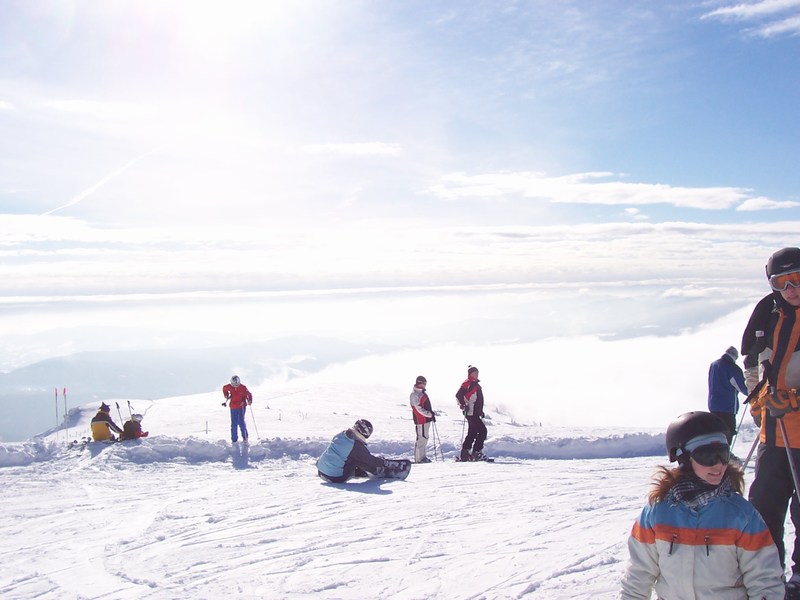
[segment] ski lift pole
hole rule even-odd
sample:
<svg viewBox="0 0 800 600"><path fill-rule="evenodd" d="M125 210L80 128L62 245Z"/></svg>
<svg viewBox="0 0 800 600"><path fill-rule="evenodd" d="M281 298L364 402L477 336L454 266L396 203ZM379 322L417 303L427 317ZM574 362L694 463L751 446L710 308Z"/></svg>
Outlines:
<svg viewBox="0 0 800 600"><path fill-rule="evenodd" d="M58 409L58 390L56 386L55 391L55 412L56 438L56 442L58 439L58 428L59 424Z"/></svg>
<svg viewBox="0 0 800 600"><path fill-rule="evenodd" d="M66 440L68 443L69 434L69 430L67 416L68 412L67 405L67 389L65 386L62 391L63 395L64 403L64 423L66 431Z"/></svg>

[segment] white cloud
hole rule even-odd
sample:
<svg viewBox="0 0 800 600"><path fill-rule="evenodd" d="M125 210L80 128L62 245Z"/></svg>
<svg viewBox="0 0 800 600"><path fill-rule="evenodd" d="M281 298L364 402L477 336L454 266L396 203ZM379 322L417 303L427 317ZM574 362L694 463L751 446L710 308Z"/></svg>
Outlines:
<svg viewBox="0 0 800 600"><path fill-rule="evenodd" d="M15 109L15 105L10 102L0 100L0 110L13 110Z"/></svg>
<svg viewBox="0 0 800 600"><path fill-rule="evenodd" d="M99 119L123 121L128 119L146 117L154 112L153 108L140 104L102 101L82 99L74 99L72 100L50 100L41 102L39 106L59 112L94 117Z"/></svg>
<svg viewBox="0 0 800 600"><path fill-rule="evenodd" d="M751 211L770 210L794 208L800 206L800 202L794 201L777 201L762 197L754 197L746 200L735 209L738 211Z"/></svg>
<svg viewBox="0 0 800 600"><path fill-rule="evenodd" d="M642 205L665 204L681 207L714 210L728 209L749 199L750 190L730 187L713 187L699 188L677 187L664 184L634 183L622 181L596 181L614 176L608 172L588 172L555 177L535 172L502 172L476 175L457 173L443 177L441 182L428 189L434 195L451 200L463 198L496 198L517 195L529 198L536 198L555 203L567 203L609 205Z"/></svg>
<svg viewBox="0 0 800 600"><path fill-rule="evenodd" d="M725 21L734 21L756 24L747 31L753 35L768 38L784 35L793 35L800 34L800 0L762 0L755 2L730 4L716 9L705 14L700 18L707 19L715 19Z"/></svg>
<svg viewBox="0 0 800 600"><path fill-rule="evenodd" d="M363 143L313 144L302 146L302 151L313 154L330 154L348 156L400 156L404 153L401 145L388 143L376 142L361 142Z"/></svg>

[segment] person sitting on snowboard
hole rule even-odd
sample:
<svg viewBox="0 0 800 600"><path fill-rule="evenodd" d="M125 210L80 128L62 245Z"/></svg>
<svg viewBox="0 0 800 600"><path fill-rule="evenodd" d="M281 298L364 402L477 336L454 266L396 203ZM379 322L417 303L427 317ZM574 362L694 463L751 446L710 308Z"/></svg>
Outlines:
<svg viewBox="0 0 800 600"><path fill-rule="evenodd" d="M141 423L143 416L139 413L131 415L130 420L126 421L123 427L123 432L120 436L120 441L137 439L141 437L148 437L149 432L143 432Z"/></svg>
<svg viewBox="0 0 800 600"><path fill-rule="evenodd" d="M336 435L316 463L319 477L329 482L336 483L343 483L353 477L364 477L370 475L390 478L405 479L410 471L411 465L410 460L391 460L372 455L367 448L366 441L373 432L373 425L366 419L359 419L352 427Z"/></svg>
<svg viewBox="0 0 800 600"><path fill-rule="evenodd" d="M468 368L468 376L455 395L462 411L468 423L468 432L463 442L460 457L460 461L470 461L481 460L485 458L482 451L487 434L487 428L482 420L484 403L483 393L478 378L479 370L471 364Z"/></svg>
<svg viewBox="0 0 800 600"><path fill-rule="evenodd" d="M91 421L91 428L93 441L117 441L112 432L120 434L124 431L114 423L110 416L110 406L101 402L101 407Z"/></svg>

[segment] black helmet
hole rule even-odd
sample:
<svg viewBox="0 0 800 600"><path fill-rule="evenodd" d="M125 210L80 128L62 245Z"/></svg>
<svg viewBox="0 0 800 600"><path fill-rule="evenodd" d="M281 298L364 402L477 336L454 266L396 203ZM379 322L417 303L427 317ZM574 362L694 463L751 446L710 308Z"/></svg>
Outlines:
<svg viewBox="0 0 800 600"><path fill-rule="evenodd" d="M794 247L788 247L777 251L770 256L766 265L766 275L768 279L774 275L800 270L800 248Z"/></svg>
<svg viewBox="0 0 800 600"><path fill-rule="evenodd" d="M354 423L353 429L365 439L369 438L373 431L373 426L368 420L364 419L360 419Z"/></svg>
<svg viewBox="0 0 800 600"><path fill-rule="evenodd" d="M666 446L670 462L679 461L679 456L685 452L685 445L692 439L702 435L719 433L726 436L729 432L724 422L714 414L703 411L693 411L681 415L668 426L666 434Z"/></svg>

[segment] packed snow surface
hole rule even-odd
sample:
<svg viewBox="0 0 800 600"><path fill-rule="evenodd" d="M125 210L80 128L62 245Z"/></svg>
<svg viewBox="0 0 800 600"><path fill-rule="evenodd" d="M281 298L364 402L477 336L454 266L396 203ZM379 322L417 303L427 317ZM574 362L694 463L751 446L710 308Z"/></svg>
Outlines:
<svg viewBox="0 0 800 600"><path fill-rule="evenodd" d="M454 459L463 434L463 419L453 398L430 395L438 417L428 452L434 463L414 465L406 481L361 479L334 486L316 477L315 460L332 436L360 418L369 418L375 426L369 449L381 455L413 458L413 427L406 393L387 387L297 380L278 386L251 386L255 399L247 417L251 443L231 445L228 412L220 392L154 400L108 400L115 421L125 420L131 411L143 413L147 439L113 444L67 444L89 434L89 422L99 405L73 409L62 426L26 442L0 444L0 512L1 518L0 597L13 599L338 598L465 599L599 599L616 597L627 558L626 542L632 523L642 508L654 469L665 462L663 431L619 428L548 428L494 411L487 397L488 453L497 458L494 463L457 463ZM749 451L756 431L744 426L735 450L743 457Z"/></svg>

